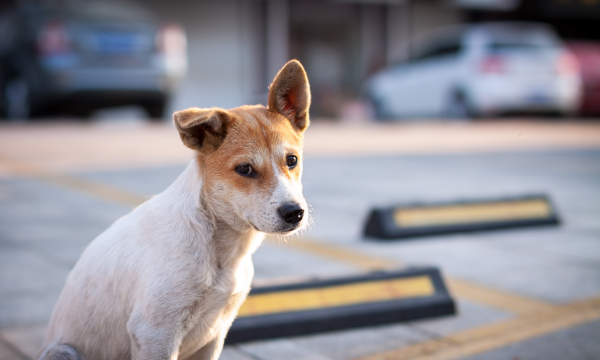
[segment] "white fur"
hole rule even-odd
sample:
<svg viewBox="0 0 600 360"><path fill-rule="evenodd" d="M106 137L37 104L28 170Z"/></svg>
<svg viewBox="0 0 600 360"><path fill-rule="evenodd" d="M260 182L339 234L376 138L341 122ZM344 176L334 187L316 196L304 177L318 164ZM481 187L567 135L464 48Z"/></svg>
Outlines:
<svg viewBox="0 0 600 360"><path fill-rule="evenodd" d="M136 360L214 360L219 357L227 331L249 291L253 273L251 255L261 243L265 232L290 234L306 225L307 216L286 222L278 211L283 204L296 204L306 211L307 207L302 195L300 158L302 133L309 124L308 113L310 94L307 77L300 63L293 59L282 68L271 86L268 109L261 106L245 106L230 110L192 108L174 113L174 122L185 145L197 151L197 156L175 182L167 189L119 220L94 240L84 252L69 276L52 316L44 341L40 360L74 359L97 360L131 359ZM265 116L262 134L268 141L267 131L276 131L282 139L270 150L267 141L250 141L243 151L235 147L226 152L227 139L245 141L249 127L236 128L233 123L243 117L247 126L261 125L252 116ZM250 177L234 172L241 163L256 165L264 176ZM298 157L298 167L290 170L284 161L290 152ZM233 126L231 132L225 137L224 126ZM290 105L280 99L296 99Z"/></svg>
<svg viewBox="0 0 600 360"><path fill-rule="evenodd" d="M202 181L197 160L193 160L183 173L168 189L137 208L133 212L119 220L90 244L69 276L51 320L44 342L43 350L54 344L69 344L83 354L87 360L102 360L126 358L130 352L133 359L141 360L166 359L217 359L220 353L226 333L249 290L253 272L251 256L262 240L263 234L248 226L242 232L216 219L207 209L202 196Z"/></svg>

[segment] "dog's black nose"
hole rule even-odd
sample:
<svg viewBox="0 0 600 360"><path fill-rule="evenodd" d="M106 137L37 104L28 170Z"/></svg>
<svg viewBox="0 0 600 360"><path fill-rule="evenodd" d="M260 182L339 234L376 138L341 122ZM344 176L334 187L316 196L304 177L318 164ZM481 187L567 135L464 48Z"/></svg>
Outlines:
<svg viewBox="0 0 600 360"><path fill-rule="evenodd" d="M295 203L285 204L279 207L278 210L279 213L285 222L291 224L296 224L301 221L303 217L304 211L299 205Z"/></svg>

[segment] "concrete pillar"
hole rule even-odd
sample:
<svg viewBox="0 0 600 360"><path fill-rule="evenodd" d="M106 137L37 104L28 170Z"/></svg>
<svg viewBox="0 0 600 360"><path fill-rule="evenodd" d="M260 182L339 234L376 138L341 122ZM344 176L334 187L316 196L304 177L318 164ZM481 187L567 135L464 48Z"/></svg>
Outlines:
<svg viewBox="0 0 600 360"><path fill-rule="evenodd" d="M267 71L267 83L270 84L280 68L289 60L289 5L288 0L267 0L267 17L266 21L267 27L266 31Z"/></svg>
<svg viewBox="0 0 600 360"><path fill-rule="evenodd" d="M363 79L386 64L386 29L385 20L387 6L378 5L368 5L362 4L360 10L360 49L359 78Z"/></svg>
<svg viewBox="0 0 600 360"><path fill-rule="evenodd" d="M387 5L386 28L386 60L388 65L406 61L410 59L411 27L411 0L404 0L394 4Z"/></svg>
<svg viewBox="0 0 600 360"><path fill-rule="evenodd" d="M266 22L266 1L240 1L241 11L238 18L241 24L240 37L245 56L240 61L243 69L244 83L244 89L248 99L245 103L254 104L266 104L269 81L267 77Z"/></svg>

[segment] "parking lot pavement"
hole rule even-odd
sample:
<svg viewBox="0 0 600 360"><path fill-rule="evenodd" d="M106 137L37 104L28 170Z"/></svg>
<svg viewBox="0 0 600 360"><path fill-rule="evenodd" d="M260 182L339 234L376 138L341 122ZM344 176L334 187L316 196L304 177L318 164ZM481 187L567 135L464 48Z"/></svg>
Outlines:
<svg viewBox="0 0 600 360"><path fill-rule="evenodd" d="M563 130L536 125L536 146L513 148L514 141L499 141L494 133L481 132L491 140L468 141L475 130L467 128L453 134L466 143L458 152L454 141L422 149L394 145L389 152L362 144L363 154L341 151L347 144L332 148L316 144L306 155L304 177L305 196L311 205L315 225L301 237L287 242L268 240L254 256L257 279L294 278L358 273L384 267L435 265L441 268L459 305L457 316L227 346L221 359L420 359L432 354L441 359L592 359L600 357L596 339L600 331L600 138L597 132L577 130L565 135L571 143L555 135ZM79 127L62 126L72 140L57 141L58 129L33 152L40 129L34 129L30 147L20 144L24 152L11 152L10 146L0 145L0 337L0 359L31 359L36 355L45 325L67 274L87 244L114 221L128 212L134 205L168 186L184 168L189 152L169 150L153 164L145 149L152 155L155 142L168 136L141 126L137 151L120 155L112 168L108 154L87 163L73 153L68 161L57 159L72 142L82 143L73 133L87 133ZM378 242L360 237L367 210L373 205L515 196L530 193L548 193L563 220L560 226L450 235L397 242ZM86 137L119 143L124 132L90 126ZM386 128L385 134L410 132L426 137L427 131L413 126ZM515 123L496 127L507 133L518 134L524 128ZM343 128L346 139L355 139L364 129ZM322 140L336 132L327 126L313 135ZM11 129L14 137L26 142L26 131ZM431 133L440 134L449 128L426 125ZM82 158L91 156L93 150L84 150ZM574 134L585 134L579 143ZM377 135L380 127L368 130ZM52 148L61 144L65 149Z"/></svg>
<svg viewBox="0 0 600 360"><path fill-rule="evenodd" d="M517 358L531 360L581 360L596 359L600 353L600 345L597 340L600 338L600 323L596 321L587 324L555 332L544 336L508 346L486 353L467 358L466 360L498 360L513 359ZM548 344L557 344L554 346L548 346Z"/></svg>

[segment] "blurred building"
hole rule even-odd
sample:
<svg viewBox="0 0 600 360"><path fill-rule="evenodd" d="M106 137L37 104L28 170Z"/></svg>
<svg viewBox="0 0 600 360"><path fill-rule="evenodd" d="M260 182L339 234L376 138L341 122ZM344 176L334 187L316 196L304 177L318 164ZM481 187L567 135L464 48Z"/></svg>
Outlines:
<svg viewBox="0 0 600 360"><path fill-rule="evenodd" d="M361 85L365 78L382 67L409 59L412 50L419 45L419 35L429 29L464 22L507 20L543 21L554 25L563 37L582 39L600 39L600 2L591 0L341 0L275 0L173 1L145 0L144 4L162 16L179 20L188 32L190 67L188 78L172 106L178 108L189 106L215 106L232 107L244 103L262 103L266 101L267 88L277 71L288 59L297 58L305 65L310 78L314 97L312 113L321 116L335 116L342 103L357 96Z"/></svg>
<svg viewBox="0 0 600 360"><path fill-rule="evenodd" d="M335 116L342 102L356 97L365 78L381 67L408 59L410 55L411 33L418 33L427 29L462 22L465 14L459 7L443 0L383 1L372 0L352 1L285 0L208 1L202 2L145 0L144 4L163 16L176 19L185 26L188 35L189 75L174 104L174 108L189 106L217 106L230 107L245 103L265 103L269 85L279 68L289 59L298 58L304 65L309 75L313 96L313 114L324 116Z"/></svg>
<svg viewBox="0 0 600 360"><path fill-rule="evenodd" d="M193 106L209 106L232 107L248 103L265 103L269 84L280 67L289 59L298 58L305 66L310 78L313 95L313 115L330 117L338 115L343 104L356 98L365 79L383 67L408 60L419 45L420 35L430 29L465 22L508 20L544 21L555 26L561 36L571 39L600 40L600 1L594 0L226 0L212 1L170 0L137 0L163 20L174 20L183 25L187 33L189 61L189 71L182 85L176 92L169 110ZM2 3L4 7L20 2L35 2L36 0L13 0ZM61 0L37 0L57 2ZM86 0L62 0L74 2Z"/></svg>

